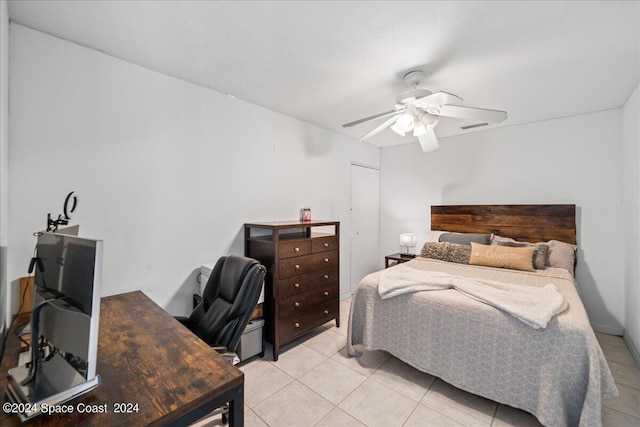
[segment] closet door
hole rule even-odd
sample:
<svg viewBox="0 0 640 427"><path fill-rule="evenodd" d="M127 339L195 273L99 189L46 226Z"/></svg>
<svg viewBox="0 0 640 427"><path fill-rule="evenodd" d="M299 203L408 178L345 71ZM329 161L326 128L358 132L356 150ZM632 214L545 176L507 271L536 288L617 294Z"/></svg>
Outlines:
<svg viewBox="0 0 640 427"><path fill-rule="evenodd" d="M351 270L350 274L351 292L355 291L361 279L368 274L379 269L380 263L378 259L379 249L379 169L353 164L351 164L351 192L350 259Z"/></svg>

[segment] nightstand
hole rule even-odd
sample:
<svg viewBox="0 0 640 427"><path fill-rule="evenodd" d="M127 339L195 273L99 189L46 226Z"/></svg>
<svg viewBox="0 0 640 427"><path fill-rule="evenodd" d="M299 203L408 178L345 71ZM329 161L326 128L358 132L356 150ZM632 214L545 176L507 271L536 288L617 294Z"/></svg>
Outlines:
<svg viewBox="0 0 640 427"><path fill-rule="evenodd" d="M385 268L388 268L395 265L409 261L415 258L417 256L413 254L406 254L396 253L391 255L385 256Z"/></svg>

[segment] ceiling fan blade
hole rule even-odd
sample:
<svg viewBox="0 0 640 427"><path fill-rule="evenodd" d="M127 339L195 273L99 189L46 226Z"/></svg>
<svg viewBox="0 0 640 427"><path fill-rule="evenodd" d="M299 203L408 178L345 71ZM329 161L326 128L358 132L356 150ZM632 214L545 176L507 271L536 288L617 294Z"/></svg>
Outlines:
<svg viewBox="0 0 640 427"><path fill-rule="evenodd" d="M393 117L383 123L361 138L357 141L363 142L379 133L383 130L392 125L397 119L397 117Z"/></svg>
<svg viewBox="0 0 640 427"><path fill-rule="evenodd" d="M432 128L422 135L418 136L419 141L423 152L429 152L434 150L438 148L439 146L436 136Z"/></svg>
<svg viewBox="0 0 640 427"><path fill-rule="evenodd" d="M485 109L452 105L443 105L438 108L440 114L438 115L472 120L480 122L495 123L499 123L503 121L507 118L507 114L505 111Z"/></svg>
<svg viewBox="0 0 640 427"><path fill-rule="evenodd" d="M386 117L392 115L398 114L404 112L404 108L400 110L392 110L364 118L348 123L342 125L342 127L350 127L372 120L379 118Z"/></svg>
<svg viewBox="0 0 640 427"><path fill-rule="evenodd" d="M458 103L463 101L463 99L453 94L445 92L439 91L441 92L436 92L421 98L419 98L414 101L414 105L419 107L426 108L430 106L439 106L449 104L453 104Z"/></svg>

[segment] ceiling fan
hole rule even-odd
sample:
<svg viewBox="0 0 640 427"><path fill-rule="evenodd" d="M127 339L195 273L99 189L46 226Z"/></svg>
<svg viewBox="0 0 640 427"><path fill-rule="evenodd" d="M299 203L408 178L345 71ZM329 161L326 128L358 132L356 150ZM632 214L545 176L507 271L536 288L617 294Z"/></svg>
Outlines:
<svg viewBox="0 0 640 427"><path fill-rule="evenodd" d="M391 117L367 134L358 140L364 141L372 137L388 127L401 136L405 136L407 132L411 132L417 137L424 152L432 151L438 148L438 143L434 130L439 122L441 116L459 118L478 121L484 124L503 122L507 117L507 113L504 111L467 107L455 105L463 101L461 97L442 91L433 93L425 89L417 87L425 75L419 70L407 73L403 80L413 88L397 95L394 109L341 125L346 128L373 120L386 117Z"/></svg>

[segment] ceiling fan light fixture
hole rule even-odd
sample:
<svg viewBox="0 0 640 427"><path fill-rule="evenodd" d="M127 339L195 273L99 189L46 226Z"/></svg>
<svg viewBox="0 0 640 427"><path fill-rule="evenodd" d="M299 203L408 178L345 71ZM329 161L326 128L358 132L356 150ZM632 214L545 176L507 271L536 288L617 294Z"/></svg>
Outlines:
<svg viewBox="0 0 640 427"><path fill-rule="evenodd" d="M404 137L405 135L405 131L399 128L397 121L389 128L399 135Z"/></svg>
<svg viewBox="0 0 640 427"><path fill-rule="evenodd" d="M416 121L413 131L413 135L417 137L424 135L427 131L427 129L424 124L420 121Z"/></svg>
<svg viewBox="0 0 640 427"><path fill-rule="evenodd" d="M409 132L413 130L414 126L414 118L412 114L405 113L401 115L400 115L397 120L395 124L398 128L404 132Z"/></svg>
<svg viewBox="0 0 640 427"><path fill-rule="evenodd" d="M436 126L439 122L440 118L440 116L434 115L427 112L422 113L419 118L420 123L421 123L428 128L430 127L432 128Z"/></svg>

